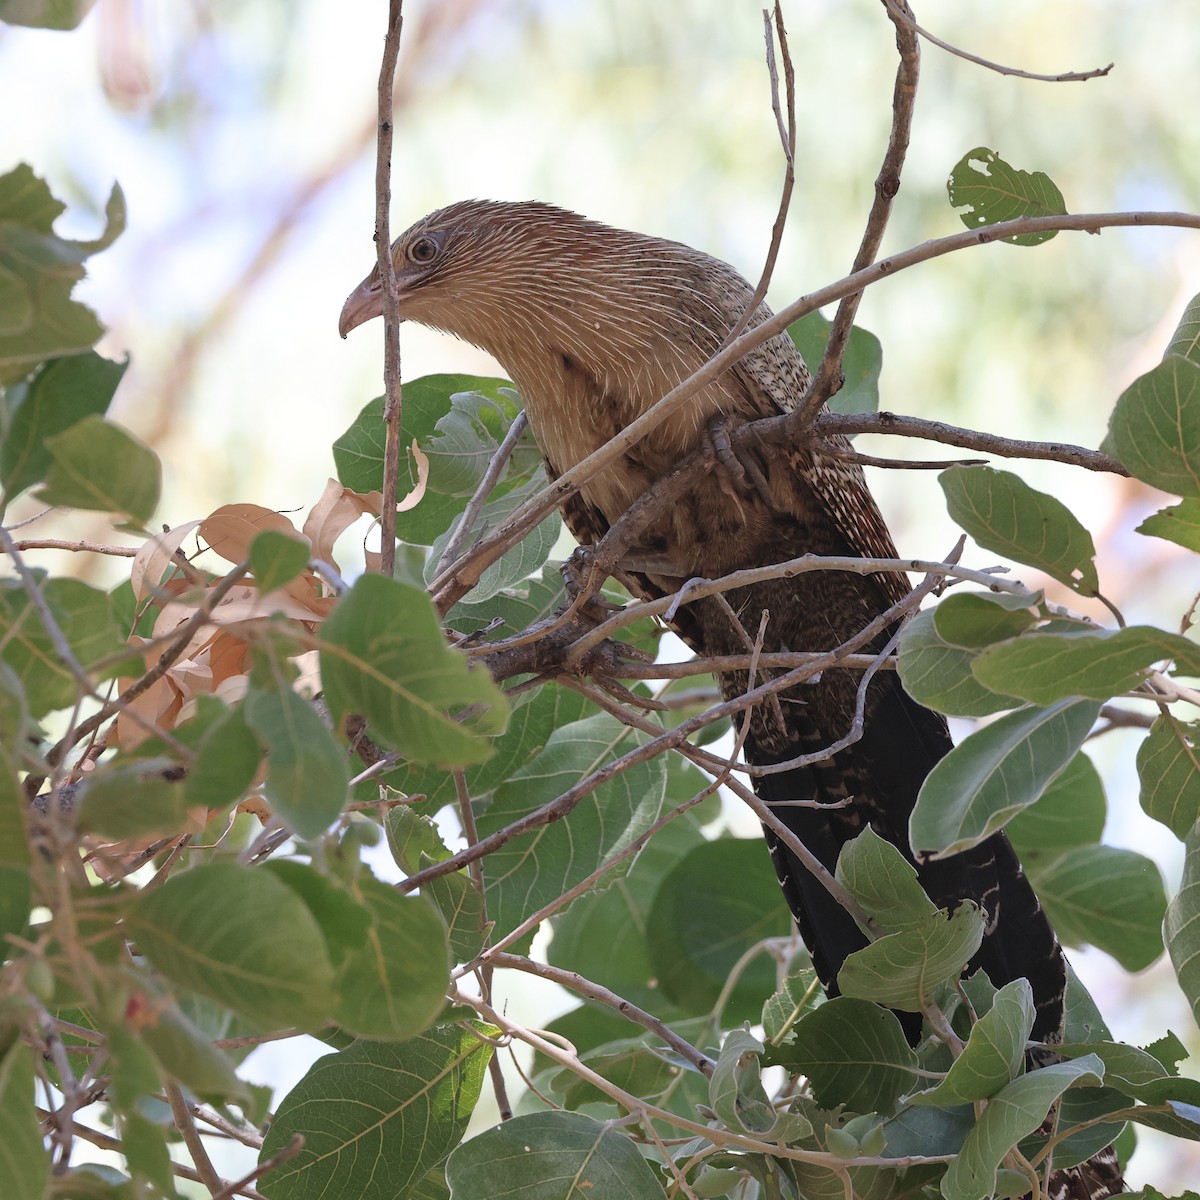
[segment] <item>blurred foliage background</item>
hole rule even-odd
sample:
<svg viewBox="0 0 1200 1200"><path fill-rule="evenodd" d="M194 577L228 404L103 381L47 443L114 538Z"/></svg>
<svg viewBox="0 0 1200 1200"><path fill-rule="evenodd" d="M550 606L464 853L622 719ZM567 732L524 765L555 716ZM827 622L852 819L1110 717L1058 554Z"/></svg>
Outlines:
<svg viewBox="0 0 1200 1200"><path fill-rule="evenodd" d="M79 294L111 329L100 350L133 359L112 413L161 454L167 471L160 519L173 525L235 500L286 510L312 503L333 468L328 445L382 384L379 333L336 338L341 300L372 264L375 89L386 5L322 0L102 0L80 29L68 34L0 27L0 164L28 160L70 207L60 232L93 237L113 178L128 195L129 231L94 261ZM600 219L693 243L758 276L783 170L764 67L760 0L408 0L397 94L393 234L430 209L466 196L549 200ZM997 75L926 46L914 141L884 252L962 228L944 193L949 168L973 146L992 146L1017 167L1050 173L1074 211L1132 208L1200 209L1200 29L1190 0L926 0L916 16L945 39L990 59L1037 72L1116 66L1106 79L1053 85ZM1158 358L1188 298L1200 290L1200 238L1182 230L1109 230L1100 237L1064 234L1034 251L996 245L941 259L889 280L866 296L859 320L883 339L883 407L1019 436L1097 445L1118 392ZM877 0L791 0L785 7L799 89L798 185L771 296L778 305L844 274L855 251L889 125L894 53L892 30ZM1183 552L1131 530L1158 503L1141 485L1044 464L1021 464L1024 477L1061 497L1096 534L1103 589L1128 615L1172 626L1200 586L1178 566ZM1169 1022L1195 1051L1200 1042L1168 967L1127 978L1099 954L1073 956L1118 1037L1134 1040ZM1136 807L1135 731L1110 734L1091 747L1109 786L1111 840L1155 854L1174 883L1180 847ZM891 472L872 478L903 553L940 558L955 540L933 473ZM482 354L427 330L403 327L404 373L494 369ZM1147 1137L1158 1180L1195 1181L1200 1161L1190 1143L1165 1147ZM863 446L876 453L930 457L930 445L888 441ZM70 536L110 536L73 518Z"/></svg>

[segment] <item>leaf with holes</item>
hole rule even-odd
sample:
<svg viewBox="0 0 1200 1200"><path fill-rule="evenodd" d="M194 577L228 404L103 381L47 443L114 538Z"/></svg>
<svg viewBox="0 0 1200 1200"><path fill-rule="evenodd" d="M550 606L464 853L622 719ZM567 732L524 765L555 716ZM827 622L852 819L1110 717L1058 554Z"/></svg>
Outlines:
<svg viewBox="0 0 1200 1200"><path fill-rule="evenodd" d="M1046 173L1024 171L1011 166L990 148L978 147L964 156L953 168L947 184L949 199L967 227L973 229L1020 217L1062 215L1067 212L1063 195ZM1015 245L1034 246L1055 237L1056 230L1011 236L1003 240Z"/></svg>

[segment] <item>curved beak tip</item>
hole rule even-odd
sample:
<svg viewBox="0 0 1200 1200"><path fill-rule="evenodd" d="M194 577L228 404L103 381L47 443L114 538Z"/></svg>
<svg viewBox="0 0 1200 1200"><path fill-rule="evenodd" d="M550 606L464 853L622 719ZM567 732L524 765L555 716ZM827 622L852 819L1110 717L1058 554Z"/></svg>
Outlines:
<svg viewBox="0 0 1200 1200"><path fill-rule="evenodd" d="M344 340L350 331L374 317L382 315L382 295L379 287L375 285L369 276L361 282L347 298L340 313L338 328L340 335Z"/></svg>

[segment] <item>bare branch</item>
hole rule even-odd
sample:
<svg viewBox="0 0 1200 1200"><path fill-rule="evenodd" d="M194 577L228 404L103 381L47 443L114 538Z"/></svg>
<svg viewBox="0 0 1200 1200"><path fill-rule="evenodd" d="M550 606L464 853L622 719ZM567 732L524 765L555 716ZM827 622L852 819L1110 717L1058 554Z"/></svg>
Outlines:
<svg viewBox="0 0 1200 1200"><path fill-rule="evenodd" d="M391 240L389 230L391 191L390 181L393 134L393 90L402 26L402 0L389 0L388 19L378 85L378 136L377 140L375 238L383 299L385 416L386 429L381 514L381 573L389 578L394 574L395 552L396 502L399 468L402 401L399 332L399 295L391 253Z"/></svg>
<svg viewBox="0 0 1200 1200"><path fill-rule="evenodd" d="M453 533L437 564L438 571L453 563L460 553L489 496L497 484L505 466L529 424L526 411L522 408L514 419L501 443L493 454L475 492L459 517Z"/></svg>
<svg viewBox="0 0 1200 1200"><path fill-rule="evenodd" d="M12 547L18 553L31 550L54 549L75 552L83 552L133 558L137 552L137 547L114 546L86 541L75 541L59 539L28 539L13 542ZM7 546L0 546L0 553L9 553Z"/></svg>
<svg viewBox="0 0 1200 1200"><path fill-rule="evenodd" d="M712 1060L695 1047L670 1029L664 1022L607 988L576 973L513 954L497 952L490 956L495 966L518 970L553 982L588 999L604 1004L653 1033L695 1066L705 1077L711 1077L714 1067Z"/></svg>
<svg viewBox="0 0 1200 1200"><path fill-rule="evenodd" d="M982 58L944 41L917 23L911 12L894 0L883 0L895 20L902 20L916 33L946 52L999 74L1028 80L1054 83L1084 81L1106 76L1111 72L1115 64L1111 62L1106 66L1081 72L1068 72L1053 74L1037 73L1010 67Z"/></svg>
<svg viewBox="0 0 1200 1200"><path fill-rule="evenodd" d="M1055 461L1097 472L1105 472L1128 476L1128 471L1116 460L1101 452L1067 443L1042 442L1008 438L993 434L965 429L942 422L887 412L874 414L854 415L821 413L814 422L817 435L834 434L848 435L862 433L890 434L932 441L1003 457ZM753 436L772 440L771 424L784 425L786 418L770 418L753 423ZM750 426L735 431L734 437L744 434Z"/></svg>
<svg viewBox="0 0 1200 1200"><path fill-rule="evenodd" d="M893 116L889 140L875 186L875 195L852 271L857 272L871 264L877 256L890 215L894 198L899 191L903 166L910 140L920 68L919 39L901 17L910 14L906 0L884 0L896 30L896 42L899 59L894 85L892 108ZM842 363L863 292L859 291L842 298L836 313L820 366L809 392L797 410L800 426L809 425L832 395L841 388L843 380Z"/></svg>

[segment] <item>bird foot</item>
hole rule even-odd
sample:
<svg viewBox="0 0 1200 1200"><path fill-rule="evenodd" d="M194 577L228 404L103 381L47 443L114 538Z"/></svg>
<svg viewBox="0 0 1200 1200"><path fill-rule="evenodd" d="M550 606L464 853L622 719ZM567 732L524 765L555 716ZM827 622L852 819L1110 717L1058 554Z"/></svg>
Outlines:
<svg viewBox="0 0 1200 1200"><path fill-rule="evenodd" d="M600 595L598 589L602 581L595 578L597 574L590 549L580 546L560 566L566 592L572 603L582 599L581 609L595 619L602 620L621 609L620 605L612 603Z"/></svg>
<svg viewBox="0 0 1200 1200"><path fill-rule="evenodd" d="M736 436L737 431L749 423L742 417L731 415L714 417L707 426L704 441L706 451L722 470L721 483L734 499L738 499L738 492L744 493L752 489L769 505L773 506L769 485L756 458L743 440Z"/></svg>

